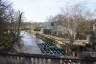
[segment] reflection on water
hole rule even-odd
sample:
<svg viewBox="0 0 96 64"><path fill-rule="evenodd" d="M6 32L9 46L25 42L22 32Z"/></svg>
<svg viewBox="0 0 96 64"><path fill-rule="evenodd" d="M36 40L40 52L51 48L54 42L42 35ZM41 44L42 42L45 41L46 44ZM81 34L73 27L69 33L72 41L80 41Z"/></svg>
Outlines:
<svg viewBox="0 0 96 64"><path fill-rule="evenodd" d="M26 53L37 54L42 54L41 50L40 49L37 44L39 43L43 43L45 42L35 37L37 36L33 35L32 35L24 31L21 31L20 37L21 36L22 36L20 44L21 43L23 45L20 50L20 52Z"/></svg>

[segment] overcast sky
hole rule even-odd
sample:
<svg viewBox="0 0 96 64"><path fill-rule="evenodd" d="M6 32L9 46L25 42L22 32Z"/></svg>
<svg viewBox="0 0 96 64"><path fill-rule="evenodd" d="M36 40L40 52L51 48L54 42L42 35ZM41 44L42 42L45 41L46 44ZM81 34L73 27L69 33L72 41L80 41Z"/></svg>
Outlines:
<svg viewBox="0 0 96 64"><path fill-rule="evenodd" d="M96 0L11 0L12 3L13 1L13 7L16 9L24 12L24 16L26 17L28 21L35 22L45 22L46 21L46 17L47 18L50 16L55 16L55 15L60 13L62 8L66 8L65 7L79 3L81 3L87 6L92 9L96 7Z"/></svg>

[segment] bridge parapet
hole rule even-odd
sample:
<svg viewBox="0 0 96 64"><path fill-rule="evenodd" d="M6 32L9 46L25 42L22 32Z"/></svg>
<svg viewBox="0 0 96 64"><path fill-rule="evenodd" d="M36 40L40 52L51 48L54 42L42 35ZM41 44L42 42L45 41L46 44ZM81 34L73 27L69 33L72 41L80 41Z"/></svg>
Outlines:
<svg viewBox="0 0 96 64"><path fill-rule="evenodd" d="M0 64L90 64L94 63L95 64L94 62L96 62L96 58L92 57L78 57L64 56L52 56L44 55L34 54L20 53L14 53L6 52L8 53L4 52L0 52Z"/></svg>

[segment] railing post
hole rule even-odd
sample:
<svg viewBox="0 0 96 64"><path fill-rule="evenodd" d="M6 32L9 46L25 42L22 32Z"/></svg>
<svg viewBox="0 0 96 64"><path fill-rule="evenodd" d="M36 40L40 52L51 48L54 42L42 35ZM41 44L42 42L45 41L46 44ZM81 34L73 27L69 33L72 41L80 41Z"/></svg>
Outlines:
<svg viewBox="0 0 96 64"><path fill-rule="evenodd" d="M32 57L31 60L31 64L34 64L34 61Z"/></svg>
<svg viewBox="0 0 96 64"><path fill-rule="evenodd" d="M37 59L39 60L39 64L42 64L42 58Z"/></svg>
<svg viewBox="0 0 96 64"><path fill-rule="evenodd" d="M51 64L51 59L47 59L48 64Z"/></svg>
<svg viewBox="0 0 96 64"><path fill-rule="evenodd" d="M31 64L38 64L39 62L38 58L31 58Z"/></svg>
<svg viewBox="0 0 96 64"><path fill-rule="evenodd" d="M42 64L46 64L46 59L44 57L42 62L44 63Z"/></svg>

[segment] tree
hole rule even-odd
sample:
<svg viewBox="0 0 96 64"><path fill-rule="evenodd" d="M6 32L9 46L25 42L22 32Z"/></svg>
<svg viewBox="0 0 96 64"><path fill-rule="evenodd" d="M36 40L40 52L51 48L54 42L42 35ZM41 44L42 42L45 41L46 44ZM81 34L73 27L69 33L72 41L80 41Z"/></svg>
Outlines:
<svg viewBox="0 0 96 64"><path fill-rule="evenodd" d="M75 39L86 39L86 35L90 34L92 31L92 25L93 23L91 19L93 15L94 16L95 15L88 10L90 9L86 9L88 8L84 6L79 4L76 4L76 5L66 8L65 8L61 14L59 14L52 18L51 19L50 21L52 21L56 24L54 25L60 25L65 28L66 28L67 33L68 31L69 38L74 40Z"/></svg>
<svg viewBox="0 0 96 64"><path fill-rule="evenodd" d="M22 15L20 11L18 15L16 10L15 12L14 9L13 9L11 4L7 1L0 0L0 50L8 50L12 49L12 45L13 46L15 41L16 41L18 37L16 36L18 35L20 31L19 28L20 28Z"/></svg>

